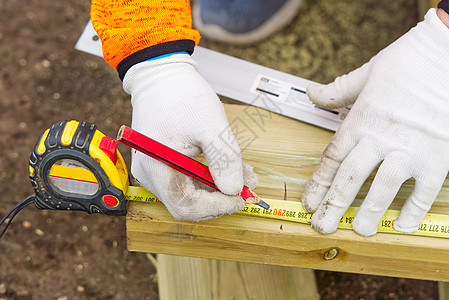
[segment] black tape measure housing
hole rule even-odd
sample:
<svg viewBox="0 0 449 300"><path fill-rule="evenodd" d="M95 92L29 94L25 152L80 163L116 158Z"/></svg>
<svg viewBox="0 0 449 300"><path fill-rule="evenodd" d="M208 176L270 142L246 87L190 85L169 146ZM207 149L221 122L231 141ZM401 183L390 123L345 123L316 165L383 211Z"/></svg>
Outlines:
<svg viewBox="0 0 449 300"><path fill-rule="evenodd" d="M77 127L69 144L64 144L61 139L68 121L63 121L55 124L50 128L47 135L43 134L39 139L29 161L30 167L30 179L36 195L35 206L40 209L85 211L89 213L103 213L109 215L126 215L126 202L124 196L123 191L112 185L110 180L104 170L100 165L89 153L89 148L94 135L97 130L95 125L87 122L79 122ZM76 193L61 189L51 181L49 176L52 166L56 163L63 160L75 161L86 167L95 177L98 183L98 188L96 192L92 194ZM113 206L104 199L117 199ZM42 145L46 147L42 152Z"/></svg>

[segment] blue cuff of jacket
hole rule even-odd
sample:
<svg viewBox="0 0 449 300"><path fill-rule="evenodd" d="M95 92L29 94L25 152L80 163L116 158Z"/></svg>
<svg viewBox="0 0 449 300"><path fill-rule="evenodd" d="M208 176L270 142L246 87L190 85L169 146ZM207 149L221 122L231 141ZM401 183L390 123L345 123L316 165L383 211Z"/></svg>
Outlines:
<svg viewBox="0 0 449 300"><path fill-rule="evenodd" d="M185 52L191 55L194 52L195 42L191 40L178 40L176 41L170 41L165 43L159 44L145 48L134 53L130 55L124 59L118 64L117 69L119 76L122 81L127 71L134 65L141 62L152 59L160 58L166 55L170 55L181 52Z"/></svg>

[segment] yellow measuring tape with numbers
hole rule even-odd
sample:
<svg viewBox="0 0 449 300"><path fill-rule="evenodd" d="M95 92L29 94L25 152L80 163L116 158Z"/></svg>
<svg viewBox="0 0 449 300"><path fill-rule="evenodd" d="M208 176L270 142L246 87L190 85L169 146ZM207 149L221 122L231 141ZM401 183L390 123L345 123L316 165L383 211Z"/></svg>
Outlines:
<svg viewBox="0 0 449 300"><path fill-rule="evenodd" d="M264 201L270 205L270 209L264 209L254 204L249 204L239 213L242 214L268 218L295 222L305 224L310 224L312 216L312 214L307 212L303 207L301 202L288 201L271 199L264 199ZM427 213L420 225L418 231L411 233L405 233L397 231L393 228L393 223L399 214L399 210L387 210L378 227L378 232L431 237L449 238L449 215L431 213ZM124 198L131 201L149 202L154 203L161 203L158 199L142 187L133 186L129 186ZM358 207L350 207L343 216L338 227L341 229L352 229L352 222L358 210Z"/></svg>

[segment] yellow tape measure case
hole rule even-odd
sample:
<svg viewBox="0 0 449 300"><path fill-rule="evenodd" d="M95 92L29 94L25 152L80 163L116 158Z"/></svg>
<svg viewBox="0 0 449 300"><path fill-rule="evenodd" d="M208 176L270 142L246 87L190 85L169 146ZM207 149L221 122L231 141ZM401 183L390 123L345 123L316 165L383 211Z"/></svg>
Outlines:
<svg viewBox="0 0 449 300"><path fill-rule="evenodd" d="M127 169L122 157L116 148L117 144L116 140L106 136L96 129L96 126L90 123L72 120L59 122L55 124L41 135L30 158L29 164L30 172L30 179L36 194L35 204L37 208L42 209L85 211L89 213L103 213L109 215L126 215L126 201L124 195L129 183Z"/></svg>

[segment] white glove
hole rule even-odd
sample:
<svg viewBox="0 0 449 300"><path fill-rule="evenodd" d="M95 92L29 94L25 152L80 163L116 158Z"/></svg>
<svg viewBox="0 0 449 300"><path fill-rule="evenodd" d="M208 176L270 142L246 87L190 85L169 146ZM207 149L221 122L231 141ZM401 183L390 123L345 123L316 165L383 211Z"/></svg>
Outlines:
<svg viewBox="0 0 449 300"><path fill-rule="evenodd" d="M129 69L123 81L124 90L130 94L133 108L132 125L133 129L156 140L169 147L191 157L195 157L203 151L208 162L209 168L216 185L221 192L215 190L169 167L162 163L139 152L133 151L131 171L134 177L147 189L162 201L175 218L196 221L203 220L242 210L245 205L244 201L239 195L244 185L243 174L247 179L246 186L253 188L257 182L257 178L248 165L243 173L240 149L231 130L222 104L210 86L197 71L197 65L188 54L174 54L168 57L142 62Z"/></svg>
<svg viewBox="0 0 449 300"><path fill-rule="evenodd" d="M430 9L423 21L385 49L360 68L337 79L332 84L308 86L307 94L315 104L328 108L335 108L354 103L350 112L324 152L321 161L309 182L302 198L305 209L314 213L311 226L320 233L329 234L336 230L341 218L352 202L368 176L380 165L370 189L353 222L353 230L364 236L375 235L379 223L404 181L411 177L415 178L415 188L404 205L398 218L394 223L394 229L404 232L413 232L417 230L420 222L430 208L441 188L449 169L449 29L439 20L435 9Z"/></svg>

